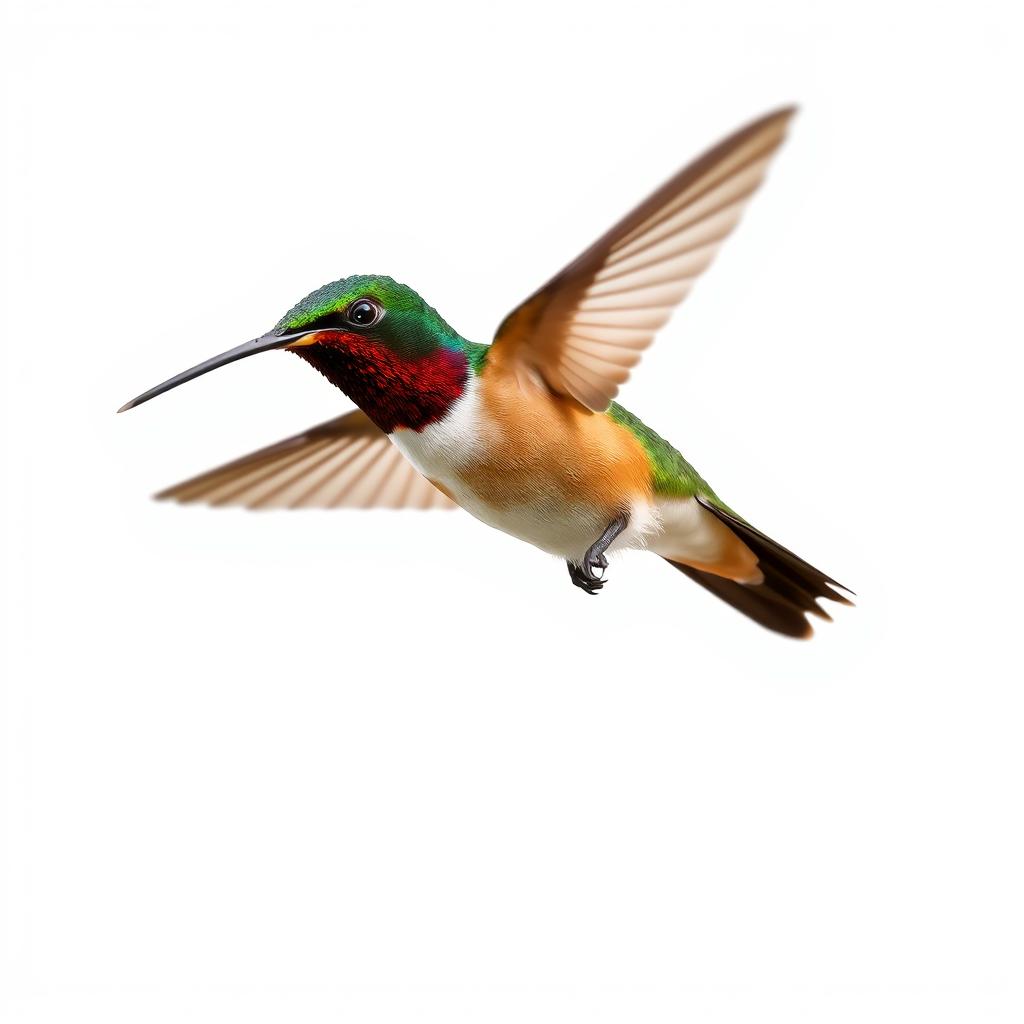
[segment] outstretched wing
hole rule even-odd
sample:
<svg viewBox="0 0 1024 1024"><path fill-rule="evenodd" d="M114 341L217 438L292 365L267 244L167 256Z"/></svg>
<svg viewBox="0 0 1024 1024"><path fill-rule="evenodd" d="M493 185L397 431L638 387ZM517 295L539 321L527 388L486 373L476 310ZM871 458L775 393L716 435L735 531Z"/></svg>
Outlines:
<svg viewBox="0 0 1024 1024"><path fill-rule="evenodd" d="M678 173L513 312L501 324L494 340L517 374L539 374L551 389L572 397L595 411L605 410L653 337L707 266L740 217L746 203L762 181L771 158L783 140L793 107L769 114L732 135Z"/></svg>
<svg viewBox="0 0 1024 1024"><path fill-rule="evenodd" d="M303 508L372 507L434 509L456 508L455 504L423 477L363 412L357 410L177 485L155 495L159 499L261 508Z"/></svg>

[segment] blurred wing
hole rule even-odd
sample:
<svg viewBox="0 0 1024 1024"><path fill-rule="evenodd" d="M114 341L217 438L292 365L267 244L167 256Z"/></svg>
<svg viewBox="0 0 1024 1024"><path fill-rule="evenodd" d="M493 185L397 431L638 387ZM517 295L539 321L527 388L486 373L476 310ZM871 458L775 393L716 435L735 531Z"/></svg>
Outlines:
<svg viewBox="0 0 1024 1024"><path fill-rule="evenodd" d="M539 374L552 390L571 396L594 411L604 411L658 330L685 296L737 222L746 203L762 181L771 158L783 140L794 108L774 112L735 133L677 174L513 312L502 323L495 338L516 373Z"/></svg>
<svg viewBox="0 0 1024 1024"><path fill-rule="evenodd" d="M412 466L363 412L357 410L167 489L155 497L187 503L202 502L214 505L235 505L250 508L383 508L449 509L457 507Z"/></svg>

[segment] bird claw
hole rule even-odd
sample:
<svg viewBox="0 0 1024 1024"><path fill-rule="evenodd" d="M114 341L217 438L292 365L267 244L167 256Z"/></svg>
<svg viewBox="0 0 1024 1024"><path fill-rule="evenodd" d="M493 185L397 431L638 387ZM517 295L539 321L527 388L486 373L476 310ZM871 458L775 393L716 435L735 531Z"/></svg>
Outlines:
<svg viewBox="0 0 1024 1024"><path fill-rule="evenodd" d="M604 553L609 545L627 525L629 519L624 514L615 519L606 529L600 538L587 550L581 564L566 562L572 583L589 594L594 595L605 585L605 573L609 564Z"/></svg>
<svg viewBox="0 0 1024 1024"><path fill-rule="evenodd" d="M605 572L608 567L607 558L602 554L592 555L588 554L580 565L568 563L569 574L573 584L591 595L595 595L605 584Z"/></svg>
<svg viewBox="0 0 1024 1024"><path fill-rule="evenodd" d="M604 585L604 580L600 577L596 576L590 568L569 563L568 567L570 577L574 585L591 595L595 595Z"/></svg>

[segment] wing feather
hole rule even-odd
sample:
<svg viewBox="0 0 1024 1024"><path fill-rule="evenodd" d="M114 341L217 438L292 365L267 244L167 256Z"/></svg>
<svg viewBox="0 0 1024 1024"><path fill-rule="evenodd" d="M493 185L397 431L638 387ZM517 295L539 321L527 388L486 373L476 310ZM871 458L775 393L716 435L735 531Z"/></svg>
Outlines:
<svg viewBox="0 0 1024 1024"><path fill-rule="evenodd" d="M363 412L357 410L167 489L155 497L184 503L201 502L217 506L241 506L254 509L281 508L385 507L390 508L456 508L455 504L423 477Z"/></svg>
<svg viewBox="0 0 1024 1024"><path fill-rule="evenodd" d="M772 157L783 140L794 109L784 109L766 116L739 131L682 170L507 317L494 339L520 379L541 378L552 390L568 395L597 412L606 408L657 331L707 267L740 218L745 205L762 181Z"/></svg>

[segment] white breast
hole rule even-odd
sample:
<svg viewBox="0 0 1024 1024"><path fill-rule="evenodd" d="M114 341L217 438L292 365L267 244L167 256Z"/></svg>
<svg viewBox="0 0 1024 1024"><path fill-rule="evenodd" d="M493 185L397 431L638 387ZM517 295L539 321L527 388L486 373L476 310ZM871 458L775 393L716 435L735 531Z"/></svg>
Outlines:
<svg viewBox="0 0 1024 1024"><path fill-rule="evenodd" d="M459 471L476 456L484 442L484 431L480 416L479 384L475 376L471 375L461 396L453 403L445 417L421 430L399 429L389 435L391 440L414 466L425 476L450 488L453 483L459 483Z"/></svg>

